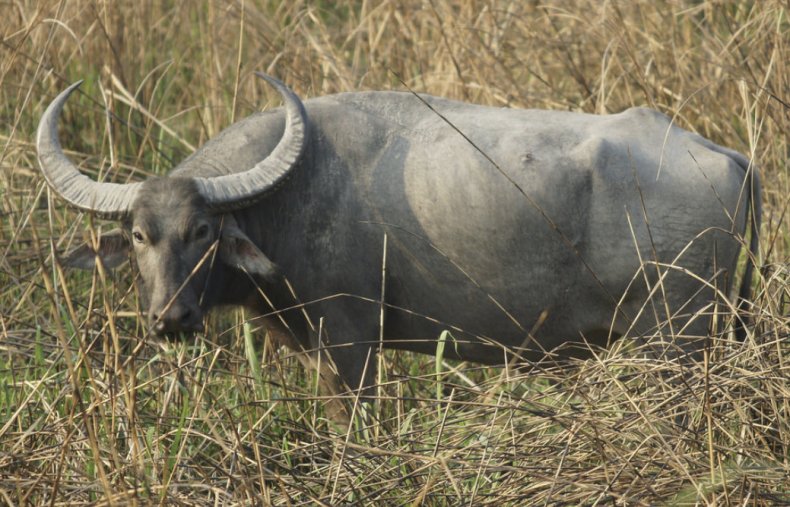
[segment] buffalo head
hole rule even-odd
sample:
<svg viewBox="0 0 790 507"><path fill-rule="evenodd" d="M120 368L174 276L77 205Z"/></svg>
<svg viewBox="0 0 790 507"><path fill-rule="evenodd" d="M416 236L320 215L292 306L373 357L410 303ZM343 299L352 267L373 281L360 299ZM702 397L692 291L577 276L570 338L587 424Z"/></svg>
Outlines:
<svg viewBox="0 0 790 507"><path fill-rule="evenodd" d="M121 221L122 228L101 236L98 247L86 244L70 252L63 261L70 266L92 269L98 257L107 268L114 268L133 254L143 282L143 296L147 303L153 330L158 334L202 330L204 311L228 298L218 294L228 289L234 276L271 278L276 270L274 266L237 224L231 212L252 205L281 181L300 159L305 143L306 112L299 98L283 84L271 77L259 74L276 88L284 98L286 115L285 131L278 145L267 157L245 172L211 177L163 177L130 184L98 183L80 173L62 152L57 132L57 122L66 99L82 82L75 83L64 91L49 105L40 122L37 135L37 152L42 171L51 189L71 205L104 218Z"/></svg>

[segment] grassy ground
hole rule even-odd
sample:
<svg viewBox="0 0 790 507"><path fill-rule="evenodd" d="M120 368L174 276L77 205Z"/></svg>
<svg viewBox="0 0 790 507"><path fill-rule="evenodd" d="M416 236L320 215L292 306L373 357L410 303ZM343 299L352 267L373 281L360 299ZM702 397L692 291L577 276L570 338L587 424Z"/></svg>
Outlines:
<svg viewBox="0 0 790 507"><path fill-rule="evenodd" d="M788 381L788 254L790 235L787 224L790 111L790 4L778 1L611 1L502 2L494 0L292 1L20 1L0 3L0 473L0 505L246 504L479 505L629 504L768 505L790 502L790 385ZM346 432L326 421L314 374L301 369L286 352L248 348L241 314L215 317L214 331L181 346L144 341L129 269L108 275L60 272L51 257L82 238L92 220L48 198L32 144L38 118L53 95L78 78L87 80L64 114L62 143L85 173L120 182L166 172L190 151L239 117L280 102L274 93L251 75L257 69L279 76L304 97L349 90L406 88L496 106L564 109L604 113L642 104L668 113L681 125L749 155L759 164L764 182L765 217L762 235L765 269L755 279L755 328L744 344L715 339L704 363L682 370L674 364L636 359L618 347L591 360L524 373L441 361L427 356L387 353L376 424Z"/></svg>

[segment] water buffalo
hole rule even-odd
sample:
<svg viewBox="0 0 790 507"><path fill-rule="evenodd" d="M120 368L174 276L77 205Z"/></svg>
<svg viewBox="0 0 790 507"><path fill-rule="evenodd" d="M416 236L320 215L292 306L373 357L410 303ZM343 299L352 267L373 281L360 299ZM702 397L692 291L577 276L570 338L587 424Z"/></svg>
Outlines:
<svg viewBox="0 0 790 507"><path fill-rule="evenodd" d="M665 115L640 107L609 115L487 107L403 92L344 93L302 101L278 80L264 76L282 95L285 107L251 116L229 127L178 165L168 176L124 185L96 182L80 173L61 151L56 127L64 102L80 83L70 86L49 105L41 120L36 139L40 166L52 190L73 206L122 223L120 231L103 236L98 251L84 244L64 258L67 264L91 269L98 257L110 268L122 263L130 249L140 272L153 330L159 334L201 331L206 310L219 305L244 305L255 312L277 340L295 350L328 350L335 368L321 373L333 389L367 387L373 382L378 346L432 353L443 330L451 331L446 356L488 364L580 355L623 335L673 339L681 351L696 350L709 328L713 300L729 293L741 244L750 222L752 227L751 253L756 253L759 224L759 181L744 156L675 126ZM752 265L748 266L740 295L747 298Z"/></svg>

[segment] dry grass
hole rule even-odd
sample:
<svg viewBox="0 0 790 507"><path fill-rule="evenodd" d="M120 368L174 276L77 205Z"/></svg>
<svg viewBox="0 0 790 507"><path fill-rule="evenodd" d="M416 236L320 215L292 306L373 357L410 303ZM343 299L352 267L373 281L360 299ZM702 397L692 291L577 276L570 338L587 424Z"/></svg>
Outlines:
<svg viewBox="0 0 790 507"><path fill-rule="evenodd" d="M771 505L790 502L790 385L788 381L788 227L786 223L790 119L790 6L781 2L588 1L524 2L427 0L423 1L164 2L22 1L0 3L0 203L0 502L11 505L242 504L484 505L627 504ZM765 189L764 270L755 281L754 330L744 344L714 339L705 362L693 367L636 359L619 348L561 369L548 367L524 374L466 364L449 366L430 357L388 353L385 383L370 426L359 422L348 435L324 420L323 401L315 395L315 378L280 351L251 366L241 327L225 322L215 328L229 331L177 347L141 341L136 300L128 271L106 276L59 272L50 259L82 236L89 219L53 201L49 207L31 143L42 108L66 85L82 77L87 81L66 112L62 140L86 173L119 181L166 172L186 154L234 120L279 100L250 74L259 69L280 77L304 97L349 90L406 88L492 105L613 112L635 104L654 107L719 143L751 155L761 168Z"/></svg>

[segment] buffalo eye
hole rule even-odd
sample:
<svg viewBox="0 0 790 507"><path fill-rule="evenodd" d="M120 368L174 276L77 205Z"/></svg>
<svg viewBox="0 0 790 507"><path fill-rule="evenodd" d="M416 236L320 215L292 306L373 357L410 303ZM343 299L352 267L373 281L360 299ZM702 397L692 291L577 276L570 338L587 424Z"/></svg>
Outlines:
<svg viewBox="0 0 790 507"><path fill-rule="evenodd" d="M132 232L132 236L134 240L135 244L136 243L142 244L144 241L144 237L143 235L140 231L136 230Z"/></svg>
<svg viewBox="0 0 790 507"><path fill-rule="evenodd" d="M202 240L206 238L208 236L209 232L209 225L204 223L199 226L196 230L194 234L195 241L196 240Z"/></svg>

